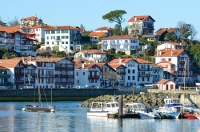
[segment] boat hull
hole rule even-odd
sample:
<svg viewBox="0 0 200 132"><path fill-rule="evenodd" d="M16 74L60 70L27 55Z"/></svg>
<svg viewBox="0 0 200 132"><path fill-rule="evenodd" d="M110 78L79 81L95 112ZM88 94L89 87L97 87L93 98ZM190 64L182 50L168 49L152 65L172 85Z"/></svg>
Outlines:
<svg viewBox="0 0 200 132"><path fill-rule="evenodd" d="M22 109L23 111L32 112L55 112L55 107L51 106L49 107L25 107Z"/></svg>
<svg viewBox="0 0 200 132"><path fill-rule="evenodd" d="M137 112L139 115L141 119L154 119L155 117L153 114L144 112Z"/></svg>
<svg viewBox="0 0 200 132"><path fill-rule="evenodd" d="M91 116L102 117L107 117L108 113L107 111L95 111L97 112L93 111L89 111L91 112L87 112L87 116Z"/></svg>
<svg viewBox="0 0 200 132"><path fill-rule="evenodd" d="M197 118L194 113L191 113L187 112L183 114L183 118L190 119L197 119Z"/></svg>

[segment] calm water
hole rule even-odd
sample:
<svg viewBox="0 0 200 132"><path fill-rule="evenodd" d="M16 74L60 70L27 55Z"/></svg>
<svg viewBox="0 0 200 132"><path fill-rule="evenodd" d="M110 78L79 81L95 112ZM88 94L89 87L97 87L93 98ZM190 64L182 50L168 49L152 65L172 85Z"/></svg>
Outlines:
<svg viewBox="0 0 200 132"><path fill-rule="evenodd" d="M200 122L197 120L179 119L169 120L139 119L110 119L98 117L94 118L89 117L85 116L88 109L89 108L77 107L77 105L83 102L70 102L64 101L66 102L53 102L56 106L56 113L44 113L22 112L21 109L22 107L31 103L21 102L6 102L0 103L0 132L134 132L192 132L200 132Z"/></svg>

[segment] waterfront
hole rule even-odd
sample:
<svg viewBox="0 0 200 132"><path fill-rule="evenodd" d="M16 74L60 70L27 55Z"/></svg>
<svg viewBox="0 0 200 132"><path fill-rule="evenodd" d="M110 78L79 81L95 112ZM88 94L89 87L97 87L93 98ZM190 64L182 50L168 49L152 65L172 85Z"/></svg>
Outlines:
<svg viewBox="0 0 200 132"><path fill-rule="evenodd" d="M61 102L53 102L56 106L56 113L37 113L25 112L21 111L21 108L30 103L24 102L0 102L0 125L1 131L12 132L71 132L111 132L109 131L116 132L148 132L146 131L153 132L200 132L200 122L197 120L181 119L175 120L168 120L170 119L165 120L145 119L114 119L87 117L86 113L89 108L79 107L77 106L84 101L63 101Z"/></svg>

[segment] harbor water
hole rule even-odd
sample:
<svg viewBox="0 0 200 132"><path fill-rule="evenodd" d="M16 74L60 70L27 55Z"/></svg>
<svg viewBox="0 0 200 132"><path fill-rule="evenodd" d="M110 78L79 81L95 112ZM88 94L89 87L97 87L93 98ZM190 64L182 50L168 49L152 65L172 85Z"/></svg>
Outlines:
<svg viewBox="0 0 200 132"><path fill-rule="evenodd" d="M0 102L0 131L5 132L134 132L192 132L200 132L200 121L196 119L129 119L115 119L103 117L87 117L86 112L87 114L88 108L80 107L77 106L83 102L81 101L61 101L59 102L54 102L54 105L56 105L56 113L46 113L28 112L24 112L21 110L26 104L30 104L30 102Z"/></svg>

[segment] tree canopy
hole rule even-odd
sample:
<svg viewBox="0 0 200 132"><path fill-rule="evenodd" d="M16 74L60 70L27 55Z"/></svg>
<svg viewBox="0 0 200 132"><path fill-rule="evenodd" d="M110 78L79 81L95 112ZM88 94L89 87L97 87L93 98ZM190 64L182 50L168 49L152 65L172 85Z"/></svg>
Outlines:
<svg viewBox="0 0 200 132"><path fill-rule="evenodd" d="M113 10L115 11L110 11L110 12L102 16L103 19L106 20L107 20L111 23L115 22L119 25L120 29L120 33L122 36L122 24L125 20L123 17L123 15L127 13L125 10Z"/></svg>

